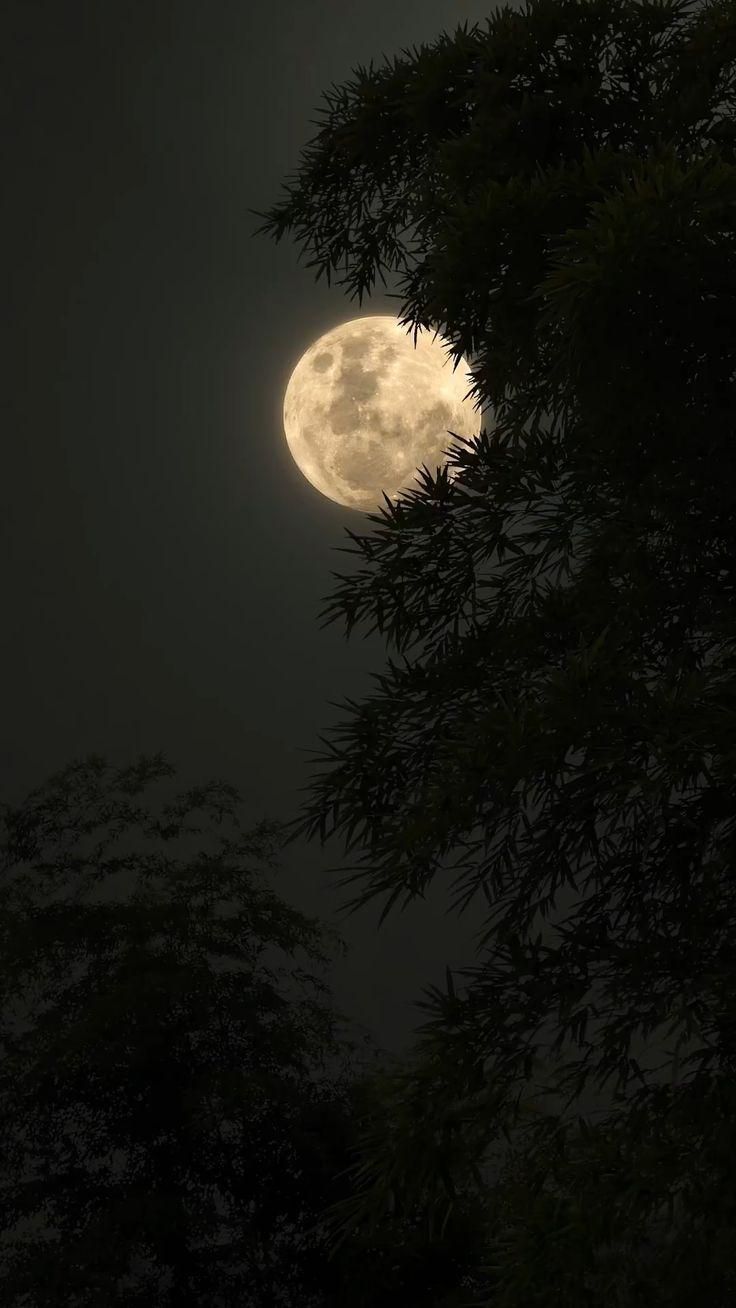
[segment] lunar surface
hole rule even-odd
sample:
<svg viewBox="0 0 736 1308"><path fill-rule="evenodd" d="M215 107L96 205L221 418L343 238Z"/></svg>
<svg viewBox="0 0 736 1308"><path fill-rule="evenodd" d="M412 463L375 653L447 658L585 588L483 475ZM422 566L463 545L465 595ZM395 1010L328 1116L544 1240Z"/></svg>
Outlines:
<svg viewBox="0 0 736 1308"><path fill-rule="evenodd" d="M383 503L383 493L395 501L404 490L417 485L417 471L424 463L433 475L447 462L445 452L453 442L450 431L467 438L477 435L482 423L471 399L463 399L472 383L463 359L455 369L440 336L433 340L432 331L418 331L415 349L413 333L388 314L349 320L321 336L302 356L291 374L284 397L283 420L286 439L296 464L312 486L333 501L359 511L372 512Z"/></svg>

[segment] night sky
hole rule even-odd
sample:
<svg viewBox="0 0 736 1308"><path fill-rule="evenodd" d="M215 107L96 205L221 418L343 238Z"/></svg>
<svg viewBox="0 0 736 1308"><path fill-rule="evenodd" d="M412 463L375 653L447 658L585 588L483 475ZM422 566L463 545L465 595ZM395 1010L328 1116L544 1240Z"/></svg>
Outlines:
<svg viewBox="0 0 736 1308"><path fill-rule="evenodd" d="M2 580L2 799L15 804L52 772L92 751L119 767L160 749L177 768L180 788L220 776L242 790L246 819L295 817L319 733L343 716L327 702L362 698L386 663L383 641L356 632L347 643L339 623L320 630L317 616L333 590L330 572L350 570L345 529L364 530L365 515L339 507L311 487L289 455L280 419L283 394L293 366L319 333L362 313L398 313L399 303L378 292L360 306L299 263L297 245L251 235L259 222L247 209L269 209L315 128L323 92L351 77L353 69L485 18L492 8L475 0L273 0L257 6L248 0L14 1L6 6L0 57L5 130L1 216L6 273L3 365ZM382 900L344 921L338 915L346 893L329 888L329 869L342 861L342 842L305 842L286 849L276 887L290 902L339 926L351 950L333 972L336 1000L387 1048L401 1048L421 1014L412 1006L424 985L442 980L445 964L470 963L481 916L446 916L446 889L377 925Z"/></svg>

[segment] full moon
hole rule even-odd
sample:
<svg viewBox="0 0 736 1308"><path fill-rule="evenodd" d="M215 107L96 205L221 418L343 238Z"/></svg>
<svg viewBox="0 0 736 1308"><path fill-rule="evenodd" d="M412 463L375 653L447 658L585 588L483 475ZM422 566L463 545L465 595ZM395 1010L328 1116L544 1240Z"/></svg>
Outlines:
<svg viewBox="0 0 736 1308"><path fill-rule="evenodd" d="M321 494L342 505L363 512L374 511L385 493L394 502L412 483L416 487L418 470L423 463L433 473L446 462L445 451L452 442L449 430L467 438L478 434L481 422L471 399L463 399L471 384L462 360L455 370L440 337L427 330L418 330L415 349L412 329L405 328L391 315L377 315L348 320L318 338L299 359L286 388L283 406L284 433L292 456L303 475Z"/></svg>

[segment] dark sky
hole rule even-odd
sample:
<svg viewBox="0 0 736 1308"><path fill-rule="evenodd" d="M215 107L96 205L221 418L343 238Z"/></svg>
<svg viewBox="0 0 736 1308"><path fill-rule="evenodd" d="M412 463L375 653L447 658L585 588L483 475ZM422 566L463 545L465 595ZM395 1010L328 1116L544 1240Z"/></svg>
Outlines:
<svg viewBox="0 0 736 1308"><path fill-rule="evenodd" d="M2 593L2 798L15 803L52 771L93 750L121 766L159 748L178 767L182 786L220 775L242 789L248 816L293 817L319 733L339 716L327 701L362 697L386 659L382 641L357 634L347 643L338 624L320 631L316 617L332 589L330 571L349 569L344 528L363 529L365 517L331 502L311 487L291 460L281 426L282 395L294 364L316 336L360 312L397 312L399 303L377 293L361 307L298 263L296 245L251 235L258 221L247 209L273 205L310 135L323 92L349 78L355 67L485 18L492 9L476 0L273 0L257 6L249 0L14 1L4 10L0 81L5 99L2 195L6 338L3 350ZM351 953L333 974L338 999L388 1047L399 1048L419 1016L411 1002L446 966L472 961L472 934L481 919L445 917L446 897L439 890L429 903L394 913L377 933L378 902L341 925ZM285 852L280 893L309 912L334 920L341 898L326 882L343 846L303 843Z"/></svg>

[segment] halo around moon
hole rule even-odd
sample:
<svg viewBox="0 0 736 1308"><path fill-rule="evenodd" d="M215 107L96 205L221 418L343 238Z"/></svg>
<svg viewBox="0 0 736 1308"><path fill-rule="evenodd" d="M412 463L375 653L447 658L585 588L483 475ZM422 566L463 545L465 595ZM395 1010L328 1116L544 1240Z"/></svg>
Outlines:
<svg viewBox="0 0 736 1308"><path fill-rule="evenodd" d="M319 337L301 356L289 379L283 402L284 433L291 453L302 474L322 494L340 504L366 513L377 509L384 493L393 501L417 482L417 471L424 463L433 473L447 461L445 452L452 442L449 430L468 438L480 431L480 417L471 400L464 397L471 383L462 359L455 370L441 338L426 330L419 330L415 347L412 333L391 315L374 315L346 321Z"/></svg>

